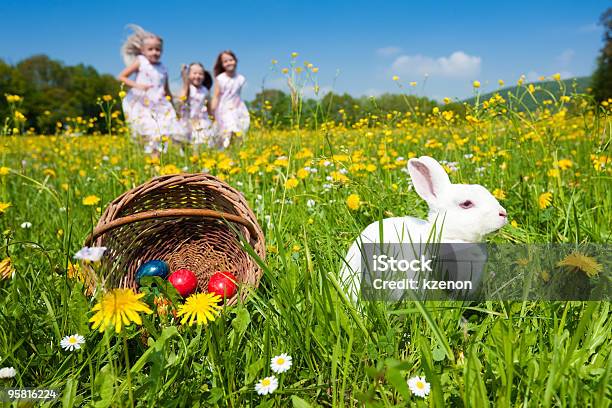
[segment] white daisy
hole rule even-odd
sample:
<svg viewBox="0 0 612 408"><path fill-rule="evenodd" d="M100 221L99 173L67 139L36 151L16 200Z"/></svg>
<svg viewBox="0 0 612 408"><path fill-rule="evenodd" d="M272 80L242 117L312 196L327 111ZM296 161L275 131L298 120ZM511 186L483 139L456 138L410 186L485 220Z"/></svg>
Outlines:
<svg viewBox="0 0 612 408"><path fill-rule="evenodd" d="M77 350L81 348L81 345L85 343L85 340L83 336L78 334L72 334L74 335L67 336L63 338L60 342L61 347L65 350L70 351L72 351Z"/></svg>
<svg viewBox="0 0 612 408"><path fill-rule="evenodd" d="M12 378L16 376L16 370L12 367L3 367L5 368L0 368L0 379L5 379Z"/></svg>
<svg viewBox="0 0 612 408"><path fill-rule="evenodd" d="M255 386L256 391L260 395L265 395L273 393L278 387L278 379L274 376L269 376L271 377L266 377L259 381Z"/></svg>
<svg viewBox="0 0 612 408"><path fill-rule="evenodd" d="M420 397L425 398L430 392L430 384L426 381L425 377L414 376L408 380L408 385L412 393Z"/></svg>
<svg viewBox="0 0 612 408"><path fill-rule="evenodd" d="M316 203L315 200L311 199L309 199L306 204L308 208L310 208L314 207Z"/></svg>
<svg viewBox="0 0 612 408"><path fill-rule="evenodd" d="M76 259L84 260L92 262L99 262L107 248L105 247L84 247L74 255L75 260Z"/></svg>
<svg viewBox="0 0 612 408"><path fill-rule="evenodd" d="M292 364L292 357L286 354L285 352L280 355L276 356L271 359L271 368L274 372L279 374L285 372L289 370Z"/></svg>

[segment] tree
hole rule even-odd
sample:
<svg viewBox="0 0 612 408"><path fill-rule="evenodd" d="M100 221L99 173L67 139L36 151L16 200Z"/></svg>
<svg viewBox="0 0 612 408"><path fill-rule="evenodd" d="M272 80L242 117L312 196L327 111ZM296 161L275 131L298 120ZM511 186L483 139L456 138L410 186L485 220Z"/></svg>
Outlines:
<svg viewBox="0 0 612 408"><path fill-rule="evenodd" d="M594 97L599 102L612 97L612 8L608 8L600 17L600 23L604 28L604 44L597 61L598 66L593 76L592 84Z"/></svg>
<svg viewBox="0 0 612 408"><path fill-rule="evenodd" d="M36 55L21 61L14 66L9 65L0 59L0 120L4 120L9 112L5 94L13 94L23 96L23 101L19 111L27 117L26 129L32 127L39 133L50 133L54 131L56 122L63 122L66 117L74 117L91 118L98 117L100 109L97 103L97 98L107 94L117 96L120 87L118 82L113 76L105 74L101 75L92 67L81 64L74 66L65 66L62 62L50 59L47 55Z"/></svg>

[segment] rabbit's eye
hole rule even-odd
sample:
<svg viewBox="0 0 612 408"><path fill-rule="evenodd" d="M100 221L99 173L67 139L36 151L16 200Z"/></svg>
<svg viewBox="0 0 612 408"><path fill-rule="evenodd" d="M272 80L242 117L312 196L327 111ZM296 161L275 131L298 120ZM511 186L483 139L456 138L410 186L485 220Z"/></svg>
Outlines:
<svg viewBox="0 0 612 408"><path fill-rule="evenodd" d="M464 209L468 209L474 207L474 205L472 201L468 200L465 201L460 203L459 206Z"/></svg>

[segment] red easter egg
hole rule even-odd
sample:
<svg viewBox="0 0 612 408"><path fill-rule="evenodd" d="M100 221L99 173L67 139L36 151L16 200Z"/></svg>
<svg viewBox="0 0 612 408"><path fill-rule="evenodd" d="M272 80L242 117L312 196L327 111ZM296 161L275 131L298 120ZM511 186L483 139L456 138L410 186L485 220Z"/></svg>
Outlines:
<svg viewBox="0 0 612 408"><path fill-rule="evenodd" d="M228 271L224 271L220 272L217 272L211 276L208 285L208 292L218 295L222 298L230 298L234 296L237 292L236 277Z"/></svg>
<svg viewBox="0 0 612 408"><path fill-rule="evenodd" d="M168 277L168 281L177 289L181 296L186 297L195 292L196 288L197 290L198 283L196 275L191 271L187 269L179 269L174 272Z"/></svg>

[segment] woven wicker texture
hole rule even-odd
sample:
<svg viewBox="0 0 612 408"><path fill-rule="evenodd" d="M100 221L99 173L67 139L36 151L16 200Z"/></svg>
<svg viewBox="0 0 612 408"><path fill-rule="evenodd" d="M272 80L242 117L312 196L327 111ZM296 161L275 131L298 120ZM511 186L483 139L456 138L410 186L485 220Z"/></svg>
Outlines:
<svg viewBox="0 0 612 408"><path fill-rule="evenodd" d="M86 244L108 247L101 265L106 286L137 288L135 273L144 262L158 258L168 263L171 272L181 268L187 268L194 272L198 279L199 291L206 292L210 275L220 271L229 271L235 275L243 290L226 303L234 304L239 296L244 297L247 293L244 286L257 287L262 271L241 246L239 234L251 245L260 258L265 259L265 242L263 233L245 199L239 192L213 176L197 173L159 176L119 196L107 207Z"/></svg>

